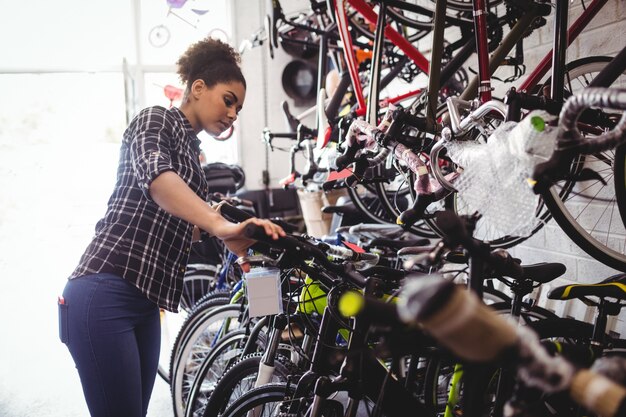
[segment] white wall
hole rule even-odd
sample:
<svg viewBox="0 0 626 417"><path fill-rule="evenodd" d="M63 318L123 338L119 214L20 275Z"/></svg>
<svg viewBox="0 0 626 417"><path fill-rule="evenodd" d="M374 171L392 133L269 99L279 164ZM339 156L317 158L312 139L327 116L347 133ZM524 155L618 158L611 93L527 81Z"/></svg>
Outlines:
<svg viewBox="0 0 626 417"><path fill-rule="evenodd" d="M267 62L268 74L264 79L260 61L265 49L258 48L245 53L243 60L244 71L249 83L245 114L241 119L241 160L249 179L247 184L251 188L261 188L261 172L265 166L265 150L259 139L264 125L269 126L276 130L281 130L283 126L282 115L279 110L279 102L286 98L279 80L284 66L291 58L278 51L277 59ZM564 278L553 284L596 282L618 272L602 265L585 254L552 221L533 237L512 250L514 256L521 258L525 264L545 261L562 262L568 267ZM626 37L626 0L609 0L603 9L568 50L568 61L591 55L614 55L624 46ZM235 32L238 41L245 38L261 25L264 5L243 0L234 0ZM529 74L534 66L551 48L553 20L549 17L547 25L532 34L525 41L525 61ZM593 317L582 302L558 303L544 299L550 287L544 285L539 302L561 314L589 320ZM270 168L272 186L289 171L287 155L276 153L270 154ZM626 336L626 325L621 315L619 320L612 320L609 324L612 329ZM583 12L580 2L570 3L570 23ZM291 7L306 7L306 1L284 1ZM421 49L429 49L429 40L425 39L418 44ZM267 99L264 100L263 85L267 81ZM497 91L506 91L501 85ZM267 111L267 124L264 116Z"/></svg>
<svg viewBox="0 0 626 417"><path fill-rule="evenodd" d="M285 65L293 59L280 49L276 50L274 60L270 59L267 45L245 51L242 57L242 67L248 86L245 107L240 116L240 162L246 173L246 186L250 189L263 189L262 172L266 167L266 154L269 158L270 188L278 188L279 180L289 175L289 155L285 152L276 151L267 153L266 146L261 142L263 128L267 126L274 132L286 132L285 125L280 104L282 100L288 100L293 114L300 114L305 109L295 107L293 101L284 93L281 82L282 73ZM265 1L233 0L234 32L236 45L248 38L262 26L265 13ZM285 12L306 9L307 1L300 0L296 1L282 1ZM291 145L290 140L278 139L274 142L278 146L287 147ZM311 126L315 123L307 119L307 124Z"/></svg>

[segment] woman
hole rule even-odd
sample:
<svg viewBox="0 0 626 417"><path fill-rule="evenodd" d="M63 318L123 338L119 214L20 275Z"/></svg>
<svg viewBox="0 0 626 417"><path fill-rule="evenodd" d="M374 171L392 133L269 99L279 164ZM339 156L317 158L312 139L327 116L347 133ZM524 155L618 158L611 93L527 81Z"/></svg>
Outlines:
<svg viewBox="0 0 626 417"><path fill-rule="evenodd" d="M217 136L234 123L245 99L246 83L239 67L239 56L232 48L218 40L206 39L191 46L178 60L178 73L186 88L181 108L151 107L143 110L133 119L123 136L116 184L104 217L97 223L95 235L67 283L59 302L61 340L66 343L78 369L86 400L92 416L128 417L145 416L157 371L160 345L159 308L177 312L182 290L183 277L193 236L203 230L222 239L228 248L238 255L243 255L252 242L241 235L248 222L264 227L267 234L275 239L285 234L281 228L266 220L252 219L240 224L231 224L205 202L209 191L199 160L199 141L196 135L202 130Z"/></svg>

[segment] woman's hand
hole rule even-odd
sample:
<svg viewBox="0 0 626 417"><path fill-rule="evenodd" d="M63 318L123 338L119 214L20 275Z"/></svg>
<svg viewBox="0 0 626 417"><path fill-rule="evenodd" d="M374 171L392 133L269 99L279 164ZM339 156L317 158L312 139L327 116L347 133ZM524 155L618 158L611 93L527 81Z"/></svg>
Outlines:
<svg viewBox="0 0 626 417"><path fill-rule="evenodd" d="M228 222L215 230L214 231L216 236L222 240L228 249L239 257L246 256L246 251L255 241L249 238L244 235L244 230L247 225L252 223L264 228L266 234L275 240L286 235L286 234L282 228L268 220L256 218L252 218L240 223L236 224Z"/></svg>

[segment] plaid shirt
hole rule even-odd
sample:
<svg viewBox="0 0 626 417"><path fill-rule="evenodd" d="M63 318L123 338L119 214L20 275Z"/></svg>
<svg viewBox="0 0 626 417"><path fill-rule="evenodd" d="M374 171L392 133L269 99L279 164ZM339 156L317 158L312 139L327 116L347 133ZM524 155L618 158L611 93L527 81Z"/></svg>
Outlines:
<svg viewBox="0 0 626 417"><path fill-rule="evenodd" d="M160 174L167 171L175 171L197 195L206 200L208 196L208 185L199 160L199 141L189 122L178 108L167 109L155 106L142 110L132 121L123 136L116 185L109 200L105 216L97 223L94 237L82 257L78 266L71 275L70 279L93 273L107 272L116 274L134 283L148 298L169 311L177 311L182 292L184 274L190 251L193 225L164 211L152 199L149 192L150 183Z"/></svg>

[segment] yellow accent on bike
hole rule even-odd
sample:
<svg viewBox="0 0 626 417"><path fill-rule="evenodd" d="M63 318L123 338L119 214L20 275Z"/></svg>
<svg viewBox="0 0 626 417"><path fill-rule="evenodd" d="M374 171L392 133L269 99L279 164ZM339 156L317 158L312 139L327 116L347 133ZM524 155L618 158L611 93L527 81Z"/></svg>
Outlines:
<svg viewBox="0 0 626 417"><path fill-rule="evenodd" d="M572 288L582 286L595 286L599 287L604 286L615 286L619 288L626 293L626 285L621 283L605 283L601 284L576 284L568 285L565 289L561 297L561 298L565 298L569 296L569 292L570 293Z"/></svg>
<svg viewBox="0 0 626 417"><path fill-rule="evenodd" d="M305 285L300 293L297 310L299 312L309 314L316 312L322 314L327 304L327 293L321 286L319 282L313 280L308 275L305 279Z"/></svg>
<svg viewBox="0 0 626 417"><path fill-rule="evenodd" d="M360 312L363 307L364 301L362 294L355 291L348 291L340 297L338 304L338 309L341 314L345 317L352 317L356 315Z"/></svg>

